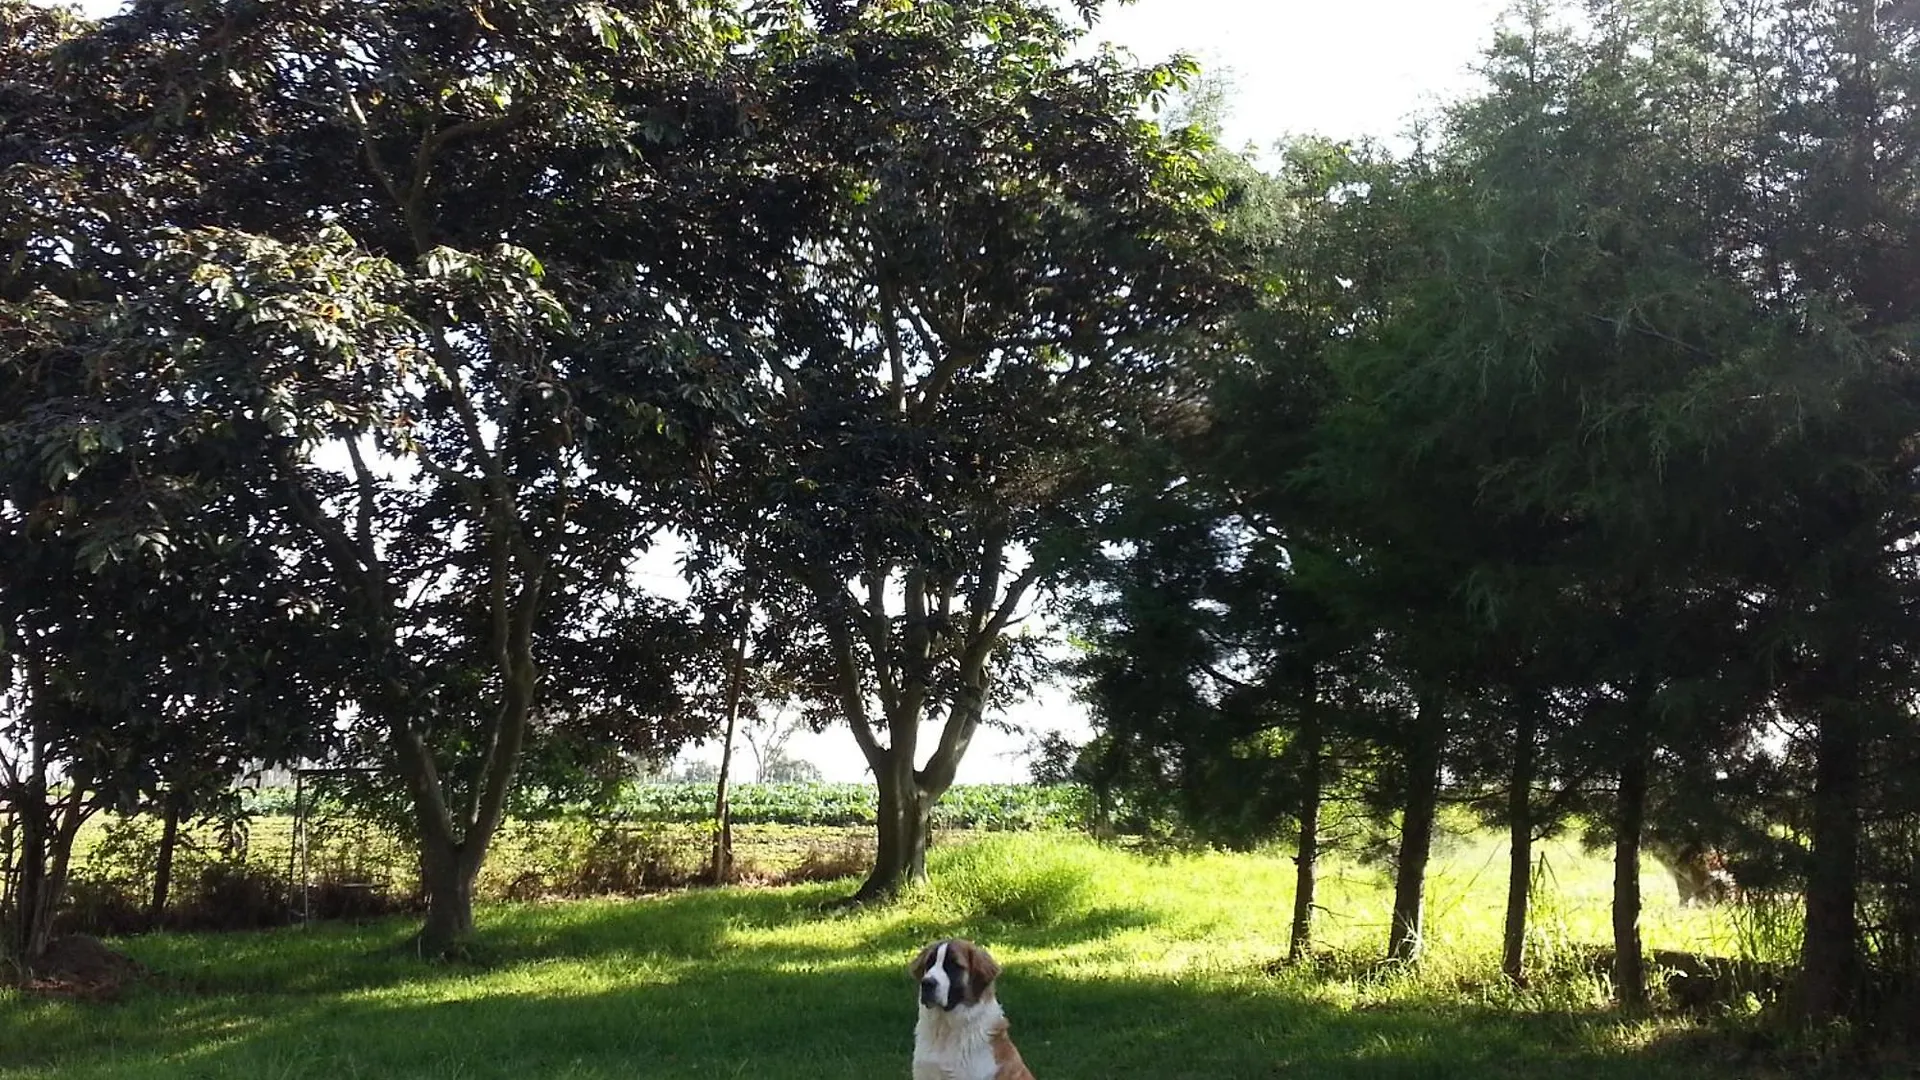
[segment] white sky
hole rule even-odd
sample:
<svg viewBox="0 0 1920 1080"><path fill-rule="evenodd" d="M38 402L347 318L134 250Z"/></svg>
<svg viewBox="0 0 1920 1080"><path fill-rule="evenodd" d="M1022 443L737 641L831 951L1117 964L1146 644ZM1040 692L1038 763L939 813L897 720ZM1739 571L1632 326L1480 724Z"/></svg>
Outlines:
<svg viewBox="0 0 1920 1080"><path fill-rule="evenodd" d="M1111 41L1150 63L1180 51L1196 57L1206 69L1227 72L1233 83L1232 107L1225 124L1228 145L1267 149L1284 136L1300 134L1388 138L1400 133L1407 118L1474 87L1473 68L1508 0L1140 0L1110 9L1095 27L1092 39Z"/></svg>
<svg viewBox="0 0 1920 1080"><path fill-rule="evenodd" d="M1231 77L1232 91L1224 129L1229 145L1269 149L1279 138L1299 134L1390 139L1401 133L1408 118L1474 87L1472 70L1507 0L1139 0L1110 9L1091 34L1092 41L1111 41L1150 63L1182 51ZM1064 688L1054 688L1004 718L1030 734L982 730L959 772L960 783L1017 780L1027 775L1021 752L1034 731L1055 729L1083 737L1087 730L1085 712ZM859 780L866 767L847 731L833 730L820 735L802 734L789 750L818 764L828 779ZM648 574L666 593L678 591L670 559L657 559ZM82 9L98 15L117 7L117 0L82 0ZM717 746L690 750L692 756L717 759Z"/></svg>

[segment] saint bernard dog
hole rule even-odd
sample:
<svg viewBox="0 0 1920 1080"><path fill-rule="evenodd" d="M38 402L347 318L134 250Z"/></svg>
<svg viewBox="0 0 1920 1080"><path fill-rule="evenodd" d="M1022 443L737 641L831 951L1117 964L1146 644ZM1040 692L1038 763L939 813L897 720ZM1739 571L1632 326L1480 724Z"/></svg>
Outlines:
<svg viewBox="0 0 1920 1080"><path fill-rule="evenodd" d="M908 969L918 983L919 1007L912 1063L912 1080L1034 1080L1008 1036L1008 1022L995 996L994 983L1000 969L986 950L964 939L942 939L923 948Z"/></svg>

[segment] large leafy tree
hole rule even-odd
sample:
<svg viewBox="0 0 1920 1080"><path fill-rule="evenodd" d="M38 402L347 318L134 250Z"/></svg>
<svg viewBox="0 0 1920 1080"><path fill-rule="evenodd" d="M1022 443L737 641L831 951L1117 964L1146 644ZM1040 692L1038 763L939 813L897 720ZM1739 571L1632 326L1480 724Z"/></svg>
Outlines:
<svg viewBox="0 0 1920 1080"><path fill-rule="evenodd" d="M452 949L471 928L471 883L506 810L527 746L568 723L654 711L659 688L605 677L555 687L548 665L594 656L608 662L661 637L627 570L733 409L734 365L752 366L748 328L813 201L772 140L746 139L758 115L782 110L750 75L731 12L657 4L540 3L406 7L153 4L71 33L38 57L40 98L8 118L12 195L28 213L13 278L36 352L8 358L45 406L9 433L78 472L116 468L165 444L179 450L157 482L185 495L157 509L157 529L181 537L218 531L214 506L235 506L330 626L339 682L359 737L404 792L431 908L419 944L433 954ZM82 413L117 432L110 442L44 418ZM85 356L98 358L65 383L39 377ZM653 724L655 743L684 733Z"/></svg>
<svg viewBox="0 0 1920 1080"><path fill-rule="evenodd" d="M146 253L137 244L148 187L135 162L90 154L74 132L82 119L51 78L58 49L82 28L65 13L6 4L1 9L0 201L8 210L0 233L10 260L0 274L0 672L0 793L9 831L4 953L30 967L47 944L79 827L97 810L162 805L177 817L207 805L245 764L316 750L333 718L323 653L309 649L325 628L240 506L177 477L197 464L184 409L129 371L147 348L130 331L146 298L128 287ZM167 514L186 505L203 512L206 526L187 536L168 532ZM121 412L94 396L104 383L131 390L138 404Z"/></svg>
<svg viewBox="0 0 1920 1080"><path fill-rule="evenodd" d="M761 601L783 612L792 660L822 712L847 724L874 774L880 795L877 861L858 897L878 899L923 876L930 815L987 715L1018 688L1015 627L1060 566L1051 540L1098 487L1094 451L1139 416L1138 403L1211 323L1228 284L1204 255L1215 232L1213 189L1191 145L1141 115L1180 76L1179 68L1134 68L1109 54L1070 59L1075 33L1045 4L972 0L951 4L840 4L821 17L812 61L859 89L813 119L820 144L846 148L839 175L847 197L803 250L806 279L786 327L787 356L763 372L764 418L729 460L710 539L769 584Z"/></svg>

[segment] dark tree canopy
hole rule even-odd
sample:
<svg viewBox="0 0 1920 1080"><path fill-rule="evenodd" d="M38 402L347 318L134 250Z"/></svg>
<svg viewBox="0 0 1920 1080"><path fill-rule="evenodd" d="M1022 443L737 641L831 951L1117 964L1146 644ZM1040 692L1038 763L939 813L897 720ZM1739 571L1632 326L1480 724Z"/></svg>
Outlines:
<svg viewBox="0 0 1920 1080"><path fill-rule="evenodd" d="M110 504L79 541L108 561L131 549L227 547L258 562L326 628L310 647L353 721L352 745L381 763L406 797L432 908L422 947L443 952L469 929L472 880L506 808L526 747L571 725L657 754L699 729L672 726L673 616L630 584L631 562L675 515L719 431L740 417L740 374L758 366L755 326L822 185L754 128L814 91L733 50L745 31L728 13L650 4L441 5L391 10L352 5L154 5L9 41L33 76L8 91L32 98L7 117L9 221L17 247L4 288L21 341L8 355L11 459L67 494L129 474L164 497ZM580 662L630 661L619 677Z"/></svg>
<svg viewBox="0 0 1920 1080"><path fill-rule="evenodd" d="M1184 358L1202 350L1235 288L1215 217L1220 184L1206 172L1194 132L1164 132L1141 114L1183 75L1183 67L1134 69L1108 53L1071 60L1074 32L1043 4L868 5L819 29L813 62L864 88L813 119L816 142L842 155L842 199L799 251L803 278L784 326L785 355L755 380L763 412L727 454L706 559L738 569L763 602L779 610L785 653L822 716L844 720L877 777L882 805L878 865L860 895L875 899L923 876L927 821L982 722L1020 689L1018 624L1060 568L1057 540L1101 483L1098 449L1116 433L1141 424L1158 388L1177 378ZM926 722L937 725L931 748L920 743Z"/></svg>
<svg viewBox="0 0 1920 1080"><path fill-rule="evenodd" d="M1719 844L1755 883L1799 880L1808 896L1800 1012L1819 1019L1846 1013L1862 1000L1866 913L1907 903L1874 876L1907 862L1904 801L1905 747L1912 733L1913 434L1920 426L1910 362L1915 339L1915 30L1910 17L1879 4L1647 2L1591 4L1570 18L1547 3L1521 6L1487 56L1488 89L1447 111L1397 160L1303 145L1283 168L1268 289L1246 326L1245 354L1212 374L1202 436L1122 448L1137 470L1088 582L1102 753L1186 754L1175 774L1268 822L1285 803L1260 804L1305 774L1291 767L1236 798L1220 780L1249 757L1230 687L1272 654L1273 627L1235 618L1304 591L1316 604L1269 617L1300 635L1330 619L1383 685L1363 711L1328 711L1319 683L1293 682L1271 716L1322 714L1376 750L1364 779L1400 819L1394 955L1410 955L1420 919L1420 872L1436 798L1465 800L1509 827L1514 852L1506 970L1523 980L1529 844L1577 813L1616 849L1615 985L1630 1004L1643 994L1638 925L1640 848ZM1276 761L1319 739L1296 719L1274 725Z"/></svg>

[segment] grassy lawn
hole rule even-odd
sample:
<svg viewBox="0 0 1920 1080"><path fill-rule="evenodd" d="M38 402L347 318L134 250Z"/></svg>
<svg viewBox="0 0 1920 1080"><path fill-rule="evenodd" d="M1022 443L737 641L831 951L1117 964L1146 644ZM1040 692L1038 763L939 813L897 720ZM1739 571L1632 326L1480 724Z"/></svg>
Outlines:
<svg viewBox="0 0 1920 1080"><path fill-rule="evenodd" d="M374 1077L423 1078L905 1078L914 1010L904 965L921 942L961 933L987 943L1007 967L1001 990L1023 1053L1041 1080L1255 1078L1739 1077L1763 1073L1695 1051L1682 1021L1623 1021L1603 1009L1604 985L1570 973L1523 997L1493 979L1504 863L1496 843L1466 844L1441 859L1430 893L1430 960L1418 977L1338 964L1318 974L1267 971L1284 950L1292 866L1280 856L1139 857L1063 836L1007 835L938 850L934 890L887 910L823 916L818 905L847 886L700 891L654 899L491 906L482 913L482 954L474 964L426 966L392 954L411 926L401 921L215 936L154 935L124 945L158 973L154 982L112 1005L0 997L0 1078ZM1604 937L1606 866L1570 848L1555 847L1541 949ZM1376 872L1348 867L1329 874L1324 925L1329 945L1369 956L1383 944L1386 897ZM1650 947L1726 950L1735 931L1724 915L1674 908L1671 883L1650 867Z"/></svg>

